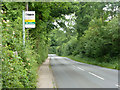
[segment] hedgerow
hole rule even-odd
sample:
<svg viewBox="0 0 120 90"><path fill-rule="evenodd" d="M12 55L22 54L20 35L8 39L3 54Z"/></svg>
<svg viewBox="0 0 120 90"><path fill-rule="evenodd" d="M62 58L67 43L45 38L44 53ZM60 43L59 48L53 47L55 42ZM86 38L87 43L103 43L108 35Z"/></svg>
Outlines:
<svg viewBox="0 0 120 90"><path fill-rule="evenodd" d="M25 36L26 42L24 47L23 42L22 35L23 37L22 30L22 10L25 10L26 3L24 2L6 2L2 3L2 11L1 11L3 16L2 21L2 84L3 88L36 88L37 68L48 56L48 35L50 31L54 29L55 26L53 25L54 19L62 16L62 14L68 14L72 12L73 12L72 8L70 3L60 3L56 2L54 3L48 2L42 3L44 2L29 2L29 11L35 11L35 26L37 27L30 29L26 29L26 38Z"/></svg>
<svg viewBox="0 0 120 90"><path fill-rule="evenodd" d="M33 41L30 37L27 41L26 39L26 45L24 48L22 41L23 43L22 36L22 9L26 8L23 5L20 9L19 6L19 5L16 7L10 5L14 5L14 3L3 3L4 8L3 6L1 13L2 11L3 16L2 21L2 88L34 88L36 87L37 77L37 65L38 67L37 60L37 56L40 56L36 54L33 48L34 46ZM24 3L20 3L21 5ZM26 36L28 37L27 33ZM19 8L19 10L16 9ZM12 17L9 16L13 15L12 16ZM17 4L19 3L15 3ZM16 17L13 17L14 16Z"/></svg>

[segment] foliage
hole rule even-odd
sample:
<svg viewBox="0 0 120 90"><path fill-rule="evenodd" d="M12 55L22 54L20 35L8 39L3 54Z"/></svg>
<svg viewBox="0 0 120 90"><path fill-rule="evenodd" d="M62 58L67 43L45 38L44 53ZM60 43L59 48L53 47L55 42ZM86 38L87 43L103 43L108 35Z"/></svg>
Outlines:
<svg viewBox="0 0 120 90"><path fill-rule="evenodd" d="M107 62L109 66L110 64L110 68L118 69L118 57L120 54L120 46L118 42L120 42L120 35L118 34L119 30L119 26L117 10L118 8L117 9L118 4L116 3L90 3L86 2L82 3L75 3L76 7L78 7L78 9L75 9L76 21L74 26L73 26L75 30L74 31L70 33L65 32L66 30L67 32L66 28L65 28L61 31L61 30L56 31L52 31L52 35L50 36L54 35L54 37L50 38L56 44L51 43L51 47L56 47L56 54L63 56L71 56L73 57L80 56L76 59L81 58L88 58L88 60L84 59L86 63L94 64L102 66L102 64L106 66L104 67L107 67ZM63 32L64 33L56 34L60 32L60 31ZM68 31L70 32L70 28L69 26ZM105 8L110 8L105 10L104 10ZM108 18L111 16L111 19ZM66 22L68 21L67 19ZM69 39L67 38L70 37ZM114 11L113 9L114 7ZM65 27L67 26L63 26ZM64 42L63 40L64 38ZM62 37L59 37L60 36ZM61 44L58 44L59 43Z"/></svg>
<svg viewBox="0 0 120 90"><path fill-rule="evenodd" d="M34 2L36 3L30 3L29 6L30 4L29 8L30 6L29 10L35 10L36 14L36 29L34 29L30 30L30 33L32 37L36 40L35 44L36 44L34 48L35 48L36 52L40 55L38 61L37 59L38 63L42 63L40 62L43 61L47 58L48 52L48 42L49 44L48 36L51 30L55 29L55 26L51 23L53 23L55 18L63 17L62 16L62 14L68 14L72 12L73 12L73 7L70 7L71 3L66 3L60 2L62 3L56 2L52 3L48 2L42 3L44 2L38 3Z"/></svg>
<svg viewBox="0 0 120 90"><path fill-rule="evenodd" d="M22 33L22 10L25 10L25 7L26 3L22 2L5 2L3 3L2 4L2 11L1 11L3 15L2 22L3 26L2 24L2 61L2 84L3 88L34 88L36 87L37 77L37 68L40 63L41 65L43 61L47 58L48 54L48 45L49 41L48 36L49 32L55 28L55 25L51 24L53 23L55 18L63 17L62 16L62 14L68 14L75 11L71 10L74 8L70 6L72 4L70 3L60 3L54 2L56 3L46 2L30 2L29 5L29 11L35 11L36 13L36 28L34 29L26 29L26 44L27 45L23 46Z"/></svg>
<svg viewBox="0 0 120 90"><path fill-rule="evenodd" d="M88 30L86 31L84 36L80 38L84 38L84 42L85 40L84 44L85 50L84 50L86 55L92 57L101 57L108 54L111 56L119 55L117 54L119 53L118 50L119 50L118 43L120 37L118 37L118 22L117 18L113 18L112 21L109 22L106 26L107 27L105 27L94 21L95 23L95 25L93 25L94 27L91 26L92 21L91 23L90 21L90 25ZM115 23L113 25L113 22L117 22ZM100 25L101 26L96 26L96 25ZM99 19L98 22L100 22Z"/></svg>
<svg viewBox="0 0 120 90"><path fill-rule="evenodd" d="M77 39L73 37L71 40L66 43L62 44L62 46L56 49L57 51L55 52L59 55L63 55L68 56L74 54L74 51L76 47L77 43Z"/></svg>
<svg viewBox="0 0 120 90"><path fill-rule="evenodd" d="M36 87L37 69L37 63L36 59L37 55L33 49L32 50L33 46L34 46L31 38L30 39L26 41L26 46L24 47L22 43L22 9L24 9L23 3L3 3L3 8L2 29L2 64L2 87L5 88L34 88ZM15 6L14 8L14 4L19 6ZM26 35L28 38L27 34ZM19 7L19 11L18 9Z"/></svg>
<svg viewBox="0 0 120 90"><path fill-rule="evenodd" d="M40 63L41 65L43 61L47 58L48 54L48 50L49 48L49 53L55 53L59 55L67 56L71 55L74 57L79 56L79 58L84 57L90 58L87 60L86 59L83 61L88 61L90 63L93 59L94 64L98 63L97 65L104 63L103 65L107 63L113 64L116 69L118 68L117 59L117 58L120 53L120 48L118 42L120 42L120 35L118 35L118 21L117 12L115 11L111 11L113 10L117 7L117 3L90 3L82 2L78 3L62 2L43 2L29 2L29 10L31 11L35 11L36 13L36 28L34 29L26 29L26 46L24 47L22 41L23 43L22 36L22 10L25 10L25 4L27 3L21 2L22 3L16 2L6 2L2 3L2 9L1 11L3 16L2 21L2 53L3 53L1 57L2 59L2 82L3 88L34 88L36 87L37 77L37 68ZM111 4L111 6L107 7L112 9L108 11L103 10L103 9L106 5L110 5ZM69 20L64 17L67 15L73 15L73 17ZM113 17L107 22L105 21L109 16ZM56 21L57 25L52 24ZM67 20L68 24L66 26L66 22ZM75 22L75 23L70 22L72 21ZM111 64L110 67L112 67Z"/></svg>

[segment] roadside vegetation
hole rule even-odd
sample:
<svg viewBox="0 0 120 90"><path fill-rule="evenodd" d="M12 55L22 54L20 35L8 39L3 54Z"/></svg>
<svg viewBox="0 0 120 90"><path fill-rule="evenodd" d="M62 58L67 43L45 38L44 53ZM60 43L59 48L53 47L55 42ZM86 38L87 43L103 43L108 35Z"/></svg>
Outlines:
<svg viewBox="0 0 120 90"><path fill-rule="evenodd" d="M66 56L78 61L93 64L107 67L111 68L118 69L118 57L120 54L120 44L117 42L120 42L120 34L118 34L119 30L118 23L119 25L118 18L118 3L104 3L78 2L74 3L66 2L29 2L29 11L35 11L36 23L36 28L32 29L26 29L26 41L25 46L23 45L22 18L22 10L26 9L26 2L2 2L2 7L1 14L2 16L0 25L2 29L0 33L0 37L2 36L2 40L0 39L0 49L2 49L2 53L0 53L0 57L2 64L2 72L0 72L2 75L1 82L2 80L2 88L36 88L37 78L37 70L38 66L42 64L48 56L48 53L54 53L61 56Z"/></svg>
<svg viewBox="0 0 120 90"><path fill-rule="evenodd" d="M26 40L26 45L24 48L22 41L23 43L22 36L22 10L26 9L23 3L3 3L2 6L3 6L1 11L3 19L2 17L2 57L1 58L2 62L2 88L25 88L23 87L30 88L34 88L36 87L37 69L39 60L41 61L41 59L37 60L39 59L36 58L40 55L38 54L37 54L33 48L35 45L33 40L30 36L30 38ZM26 36L27 37L28 37L27 33Z"/></svg>
<svg viewBox="0 0 120 90"><path fill-rule="evenodd" d="M52 31L50 36L51 42L49 50L49 53L55 53L60 56L66 56L72 59L77 61L101 66L114 69L119 69L119 67L118 62L120 61L119 57L120 53L120 34L118 34L119 32L118 9L118 4L116 3L79 3L75 5L77 6L75 7L80 8L75 11L75 12L72 18L69 17L72 15L66 16L63 17L66 19L59 20L65 24L55 30ZM71 22L73 21L74 23ZM73 18L74 16L74 20Z"/></svg>
<svg viewBox="0 0 120 90"><path fill-rule="evenodd" d="M2 22L0 24L2 29L0 35L1 36L2 36L2 43L0 43L0 49L2 49L2 54L0 56L2 64L2 73L1 71L2 77L1 79L2 83L2 88L36 88L37 78L37 72L38 66L42 64L48 56L48 45L49 41L48 37L49 33L56 27L51 23L53 23L55 18L63 17L60 15L66 14L73 13L70 3L63 3L37 2L30 2L28 3L29 7L29 11L34 11L37 13L35 14L36 20L36 28L32 29L26 29L26 42L24 47L23 43L23 39L22 22L22 10L25 10L26 8L26 3L24 2L3 2L2 5L2 11L1 9L2 19L1 17Z"/></svg>

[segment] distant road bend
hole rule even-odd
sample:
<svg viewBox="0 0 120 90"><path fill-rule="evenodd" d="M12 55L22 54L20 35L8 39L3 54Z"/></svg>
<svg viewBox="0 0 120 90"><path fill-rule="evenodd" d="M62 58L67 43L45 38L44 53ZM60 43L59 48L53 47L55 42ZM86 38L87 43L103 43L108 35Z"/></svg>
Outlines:
<svg viewBox="0 0 120 90"><path fill-rule="evenodd" d="M118 82L118 70L110 69L105 68L93 65L85 64L86 63L77 62L65 57L61 57L54 54L49 54L50 59L51 58L50 62L52 69L55 80L57 84L57 87L60 88L117 88L119 87Z"/></svg>

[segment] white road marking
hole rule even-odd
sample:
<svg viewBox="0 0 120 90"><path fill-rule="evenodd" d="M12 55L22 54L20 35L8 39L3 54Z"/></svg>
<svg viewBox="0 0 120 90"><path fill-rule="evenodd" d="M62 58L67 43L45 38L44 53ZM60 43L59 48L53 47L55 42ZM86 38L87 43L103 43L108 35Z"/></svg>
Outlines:
<svg viewBox="0 0 120 90"><path fill-rule="evenodd" d="M90 74L97 77L98 78L103 80L105 79L93 73L89 72L89 74Z"/></svg>
<svg viewBox="0 0 120 90"><path fill-rule="evenodd" d="M75 67L77 66L72 65Z"/></svg>
<svg viewBox="0 0 120 90"><path fill-rule="evenodd" d="M115 86L120 87L120 85L116 84Z"/></svg>
<svg viewBox="0 0 120 90"><path fill-rule="evenodd" d="M85 71L85 70L79 67L76 67L79 69L83 71Z"/></svg>
<svg viewBox="0 0 120 90"><path fill-rule="evenodd" d="M76 67L79 69L83 71L85 71L85 70L79 67ZM72 65L75 67L77 66Z"/></svg>

